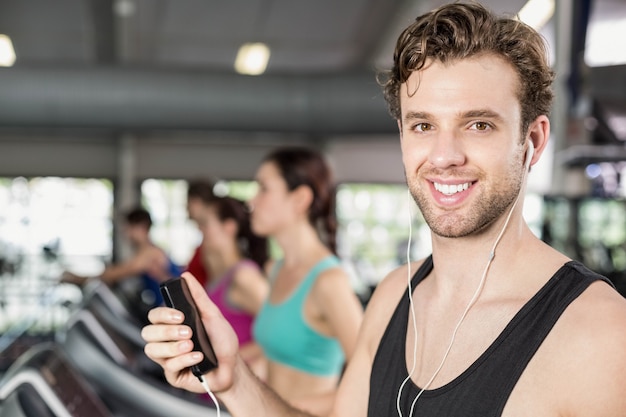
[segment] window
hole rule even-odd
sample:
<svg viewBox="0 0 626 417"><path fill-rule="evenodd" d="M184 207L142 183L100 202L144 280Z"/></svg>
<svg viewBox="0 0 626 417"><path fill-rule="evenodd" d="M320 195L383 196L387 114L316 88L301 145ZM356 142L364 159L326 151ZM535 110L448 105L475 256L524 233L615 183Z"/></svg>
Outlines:
<svg viewBox="0 0 626 417"><path fill-rule="evenodd" d="M361 284L372 287L382 280L387 273L407 260L407 246L409 242L409 207L411 219L411 238L410 257L413 261L429 254L431 250L430 232L413 200L408 198L406 185L364 184L343 184L338 187L337 202L337 214L339 226L338 235L338 251L340 256L351 264Z"/></svg>
<svg viewBox="0 0 626 417"><path fill-rule="evenodd" d="M0 276L1 282L0 299L4 314L0 314L0 328L32 317L35 325L51 328L63 321L69 311L61 307L64 301L75 301L81 292L73 286L57 285L60 274L66 269L86 275L99 273L112 254L112 222L113 190L112 183L105 179L92 179L45 177L30 178L18 177L14 178L0 178Z"/></svg>

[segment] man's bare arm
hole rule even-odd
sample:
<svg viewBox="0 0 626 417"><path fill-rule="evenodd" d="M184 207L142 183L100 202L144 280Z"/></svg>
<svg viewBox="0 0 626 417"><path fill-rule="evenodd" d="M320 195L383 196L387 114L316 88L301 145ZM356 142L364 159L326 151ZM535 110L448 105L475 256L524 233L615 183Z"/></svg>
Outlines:
<svg viewBox="0 0 626 417"><path fill-rule="evenodd" d="M297 409L290 405L280 397L269 387L257 378L243 362L242 360L238 360L234 372L234 380L235 382L231 388L221 393L217 394L218 398L224 403L230 414L236 417L241 417L254 415L260 417L316 417L312 415Z"/></svg>

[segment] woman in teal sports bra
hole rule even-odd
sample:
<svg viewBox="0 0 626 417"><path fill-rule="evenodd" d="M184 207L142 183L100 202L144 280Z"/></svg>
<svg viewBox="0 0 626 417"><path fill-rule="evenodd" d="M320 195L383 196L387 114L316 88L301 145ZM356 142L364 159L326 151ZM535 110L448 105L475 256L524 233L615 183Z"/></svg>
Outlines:
<svg viewBox="0 0 626 417"><path fill-rule="evenodd" d="M257 171L258 193L250 202L252 228L256 234L273 238L282 251L283 257L266 268L271 284L270 294L257 316L253 327L254 337L268 358L267 383L281 396L297 406L317 415L324 415L329 411L337 384L345 362L353 352L363 312L361 305L335 253L335 189L330 169L320 153L306 148L280 148L266 157Z"/></svg>

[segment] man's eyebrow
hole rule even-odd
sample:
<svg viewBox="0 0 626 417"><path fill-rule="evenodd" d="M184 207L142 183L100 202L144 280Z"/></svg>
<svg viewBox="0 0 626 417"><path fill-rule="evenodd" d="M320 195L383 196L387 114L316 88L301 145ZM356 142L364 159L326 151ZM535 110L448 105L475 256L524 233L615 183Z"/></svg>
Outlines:
<svg viewBox="0 0 626 417"><path fill-rule="evenodd" d="M492 110L486 109L478 109L476 110L472 110L465 112L461 113L461 117L465 119L476 118L481 118L494 119L499 121L503 120L502 116L498 113Z"/></svg>
<svg viewBox="0 0 626 417"><path fill-rule="evenodd" d="M459 117L463 119L480 118L492 119L500 121L503 120L502 116L498 113L492 110L488 109L477 109L460 113ZM408 123L413 120L433 120L435 117L431 114L427 112L421 111L409 111L403 116L403 121Z"/></svg>
<svg viewBox="0 0 626 417"><path fill-rule="evenodd" d="M413 120L419 119L424 120L430 120L434 118L430 113L419 111L408 111L404 116L403 120L408 123L409 122Z"/></svg>

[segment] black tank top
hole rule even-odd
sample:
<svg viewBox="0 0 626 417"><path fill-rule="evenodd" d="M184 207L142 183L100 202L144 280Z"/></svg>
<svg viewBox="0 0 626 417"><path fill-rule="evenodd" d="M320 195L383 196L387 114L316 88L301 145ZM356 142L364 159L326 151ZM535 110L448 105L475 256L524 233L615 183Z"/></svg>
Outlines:
<svg viewBox="0 0 626 417"><path fill-rule="evenodd" d="M439 388L425 391L418 400L413 411L413 417L492 417L500 416L511 393L524 369L565 309L575 299L594 281L603 280L612 285L608 279L591 271L578 262L570 261L558 270L555 274L520 310L486 351L467 369L451 382ZM368 408L368 417L398 417L396 402L400 386L408 375L405 350L410 303L407 290L400 301L381 340L373 363L370 381L370 394ZM409 417L411 405L420 390L410 379L403 388L400 403L403 417ZM410 282L413 290L429 274L433 267L432 257L429 257L418 270Z"/></svg>

